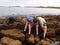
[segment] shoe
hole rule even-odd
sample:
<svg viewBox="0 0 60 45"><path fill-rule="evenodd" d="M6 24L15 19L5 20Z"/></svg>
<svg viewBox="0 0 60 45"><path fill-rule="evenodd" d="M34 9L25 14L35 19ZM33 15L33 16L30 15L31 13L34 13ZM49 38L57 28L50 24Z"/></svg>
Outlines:
<svg viewBox="0 0 60 45"><path fill-rule="evenodd" d="M28 38L32 35L30 34L26 34L26 39L30 39Z"/></svg>
<svg viewBox="0 0 60 45"><path fill-rule="evenodd" d="M35 35L35 37L38 37L40 35Z"/></svg>
<svg viewBox="0 0 60 45"><path fill-rule="evenodd" d="M24 34L26 34L26 31L22 31L24 30L20 31Z"/></svg>
<svg viewBox="0 0 60 45"><path fill-rule="evenodd" d="M45 40L44 36L42 39L43 40Z"/></svg>

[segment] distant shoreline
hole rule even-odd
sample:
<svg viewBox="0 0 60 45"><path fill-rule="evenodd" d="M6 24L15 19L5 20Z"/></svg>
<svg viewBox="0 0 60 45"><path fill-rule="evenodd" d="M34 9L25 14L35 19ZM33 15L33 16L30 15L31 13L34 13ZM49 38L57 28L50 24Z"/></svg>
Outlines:
<svg viewBox="0 0 60 45"><path fill-rule="evenodd" d="M0 6L1 7L19 7L30 8L51 8L56 9L60 9L60 7L49 6L43 7L45 6Z"/></svg>

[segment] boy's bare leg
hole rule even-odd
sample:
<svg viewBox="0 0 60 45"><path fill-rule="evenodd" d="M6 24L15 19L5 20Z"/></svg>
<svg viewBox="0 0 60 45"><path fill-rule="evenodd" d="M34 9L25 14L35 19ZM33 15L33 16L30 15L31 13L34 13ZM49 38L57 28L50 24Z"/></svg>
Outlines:
<svg viewBox="0 0 60 45"><path fill-rule="evenodd" d="M31 25L29 23L28 26L29 30L27 36L26 34L26 39L28 39L30 37L31 33Z"/></svg>
<svg viewBox="0 0 60 45"><path fill-rule="evenodd" d="M45 38L47 31L47 26L44 26L43 32L44 30L43 37L44 38Z"/></svg>
<svg viewBox="0 0 60 45"><path fill-rule="evenodd" d="M28 24L27 22L24 29L24 31L26 31Z"/></svg>
<svg viewBox="0 0 60 45"><path fill-rule="evenodd" d="M28 34L31 34L31 25L29 23L28 27L29 25L29 30Z"/></svg>
<svg viewBox="0 0 60 45"><path fill-rule="evenodd" d="M36 28L36 35L38 35L38 29L39 25L37 23Z"/></svg>

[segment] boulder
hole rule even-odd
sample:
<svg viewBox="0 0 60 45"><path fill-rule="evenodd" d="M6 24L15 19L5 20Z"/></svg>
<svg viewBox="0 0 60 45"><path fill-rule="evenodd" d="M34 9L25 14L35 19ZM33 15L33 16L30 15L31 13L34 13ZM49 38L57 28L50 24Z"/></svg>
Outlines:
<svg viewBox="0 0 60 45"><path fill-rule="evenodd" d="M50 28L55 28L55 26L56 24L52 22L47 22L47 27Z"/></svg>
<svg viewBox="0 0 60 45"><path fill-rule="evenodd" d="M60 36L56 36L56 41L60 41Z"/></svg>
<svg viewBox="0 0 60 45"><path fill-rule="evenodd" d="M0 41L0 45L4 45L1 43Z"/></svg>
<svg viewBox="0 0 60 45"><path fill-rule="evenodd" d="M3 27L4 25L5 24L0 24L0 27Z"/></svg>
<svg viewBox="0 0 60 45"><path fill-rule="evenodd" d="M51 31L47 32L46 36L49 37L55 37L56 36L55 31L56 30L49 30Z"/></svg>
<svg viewBox="0 0 60 45"><path fill-rule="evenodd" d="M58 28L55 32L56 35L60 36L60 28Z"/></svg>
<svg viewBox="0 0 60 45"><path fill-rule="evenodd" d="M7 44L7 45L12 41L14 40L12 39L7 37L3 37L2 39L1 37L1 41L3 44Z"/></svg>
<svg viewBox="0 0 60 45"><path fill-rule="evenodd" d="M23 43L18 40L14 40L10 42L9 45L23 45L21 44Z"/></svg>
<svg viewBox="0 0 60 45"><path fill-rule="evenodd" d="M56 41L56 37L51 37L50 40L55 41Z"/></svg>
<svg viewBox="0 0 60 45"><path fill-rule="evenodd" d="M24 27L24 23L25 23L26 18L22 18L22 20L18 19L18 23L17 22L11 25L8 25L6 26L4 24L0 24L0 34L2 34L3 36L7 36L2 38L1 40L5 40L1 42L4 42L4 44L8 44L8 45L20 45L20 41L19 40L25 40L25 34L21 33L21 30L23 30ZM46 19L47 22L47 27L48 27L47 35L46 36L49 38L50 38L50 39L42 40L40 41L39 37L35 37L32 35L30 36L31 37L26 39L28 43L30 43L30 44L33 43L34 44L35 42L38 42L36 45L50 45L50 44L52 41L56 41L57 40L59 41L60 40L60 37L57 37L57 36L60 36L60 16L44 16L45 19ZM23 23L21 23L19 21L23 22ZM6 28L8 28L6 29ZM13 29L13 28L15 28ZM20 30L20 29L22 29ZM10 37L8 38L8 37ZM9 40L9 39L11 39ZM14 39L16 39L14 40ZM17 39L19 39L17 40ZM52 39L50 40L50 39ZM53 40L51 41L51 40ZM2 30L1 30L2 29ZM33 32L34 33L34 32ZM12 38L13 38L13 39ZM16 43L16 44L15 44Z"/></svg>
<svg viewBox="0 0 60 45"><path fill-rule="evenodd" d="M16 29L9 29L7 30L1 30L1 32L0 33L5 36L11 37L15 39L19 39L24 40L25 39L25 35L23 33L22 34L20 30Z"/></svg>
<svg viewBox="0 0 60 45"><path fill-rule="evenodd" d="M31 44L35 43L34 37L31 33L31 35L27 40L28 43L33 43Z"/></svg>
<svg viewBox="0 0 60 45"><path fill-rule="evenodd" d="M40 40L39 36L35 37L35 42L39 42Z"/></svg>
<svg viewBox="0 0 60 45"><path fill-rule="evenodd" d="M50 42L50 43L54 42L50 39L46 38L45 40Z"/></svg>
<svg viewBox="0 0 60 45"><path fill-rule="evenodd" d="M43 40L39 41L36 45L51 45L51 43L50 42L45 40Z"/></svg>
<svg viewBox="0 0 60 45"><path fill-rule="evenodd" d="M22 45L22 42L18 40L15 40L11 38L7 37L3 37L1 40L2 44L7 45Z"/></svg>

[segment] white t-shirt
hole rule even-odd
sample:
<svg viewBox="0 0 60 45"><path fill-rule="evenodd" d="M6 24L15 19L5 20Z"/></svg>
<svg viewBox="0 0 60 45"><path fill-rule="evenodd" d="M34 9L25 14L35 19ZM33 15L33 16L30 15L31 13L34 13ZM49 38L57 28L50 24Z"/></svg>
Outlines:
<svg viewBox="0 0 60 45"><path fill-rule="evenodd" d="M46 22L44 18L40 17L37 17L38 21L39 20L41 27L46 26Z"/></svg>

